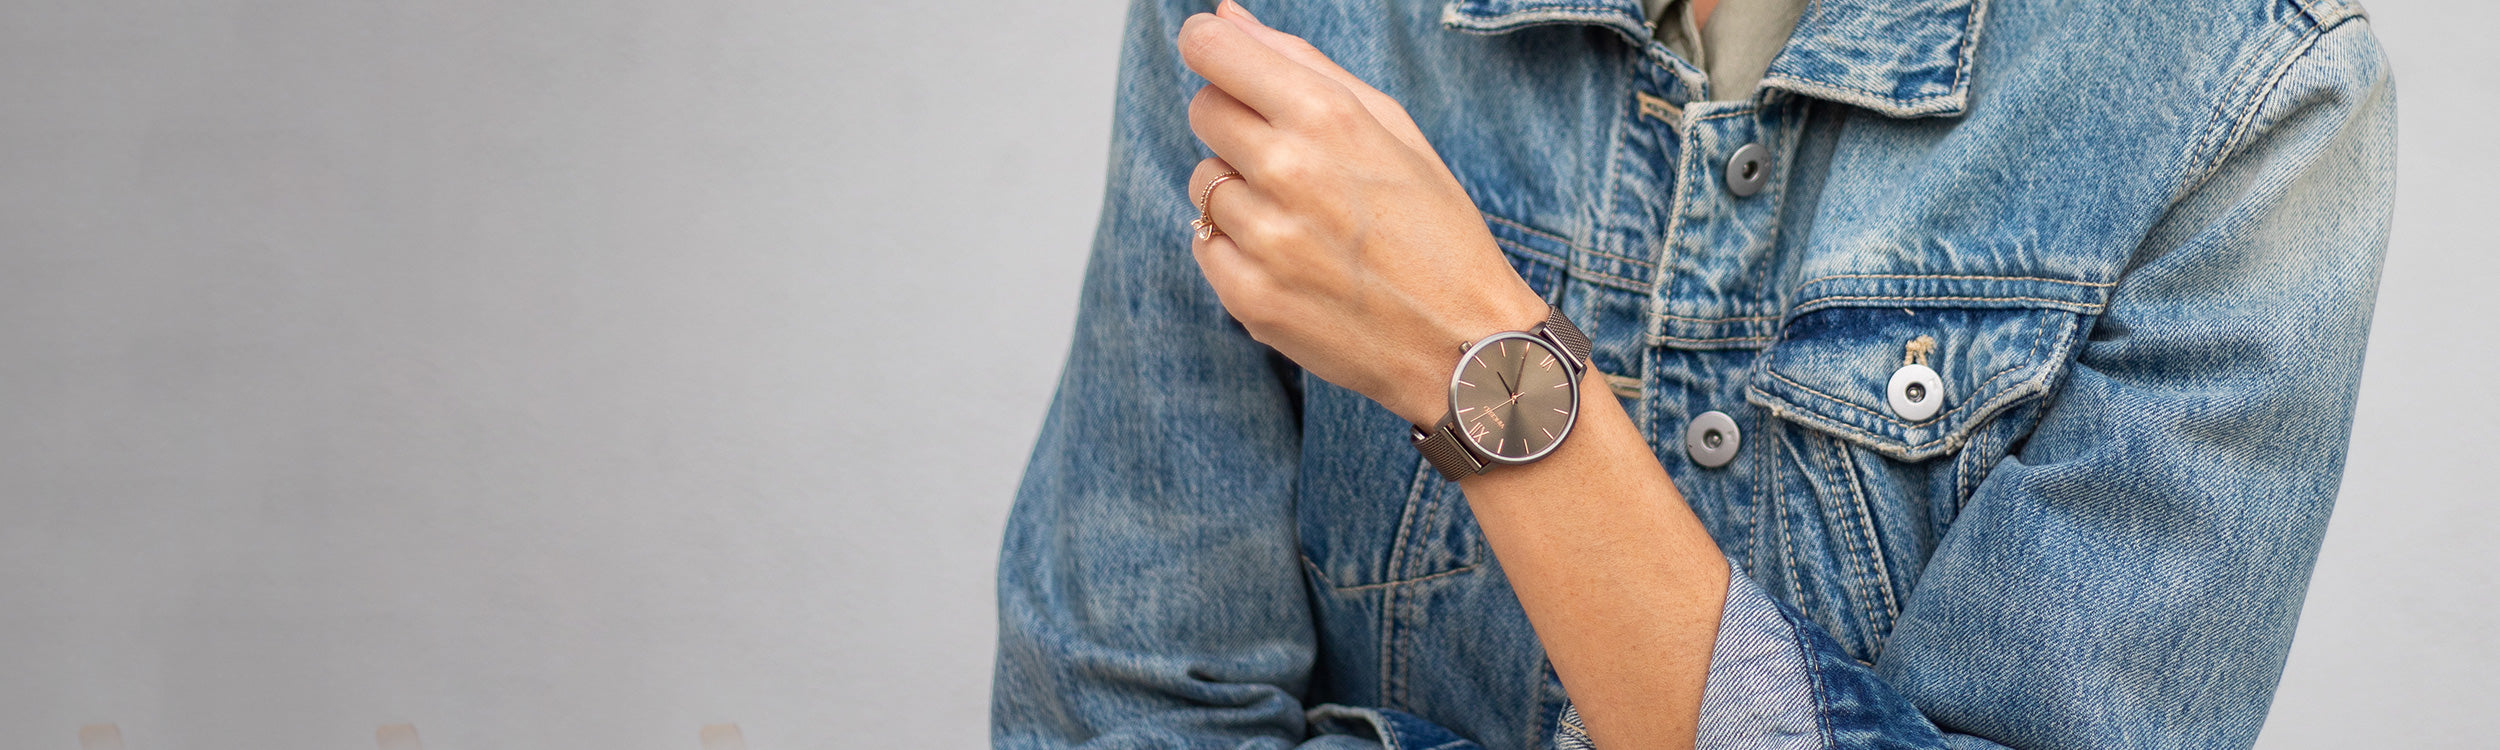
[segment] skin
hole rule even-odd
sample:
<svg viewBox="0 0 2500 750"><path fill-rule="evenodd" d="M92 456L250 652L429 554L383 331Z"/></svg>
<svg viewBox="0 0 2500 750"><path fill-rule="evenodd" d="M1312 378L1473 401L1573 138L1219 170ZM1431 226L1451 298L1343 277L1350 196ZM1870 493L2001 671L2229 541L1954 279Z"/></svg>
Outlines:
<svg viewBox="0 0 2500 750"><path fill-rule="evenodd" d="M1448 410L1447 382L1460 346L1494 332L1530 329L1544 319L1548 307L1505 261L1471 200L1399 104L1341 69L1304 40L1267 28L1228 0L1216 12L1187 19L1176 41L1186 65L1211 82L1190 104L1191 129L1218 155L1199 164L1186 189L1194 192L1228 169L1243 173L1214 192L1209 213L1224 233L1193 242L1193 254L1222 303L1250 334L1321 378L1367 396L1416 425L1436 424ZM1585 398L1572 436L1547 459L1462 480L1464 495L1593 739L1607 749L1691 747L1729 573L1724 559L1615 398ZM1609 393L1602 375L1589 372L1582 393Z"/></svg>

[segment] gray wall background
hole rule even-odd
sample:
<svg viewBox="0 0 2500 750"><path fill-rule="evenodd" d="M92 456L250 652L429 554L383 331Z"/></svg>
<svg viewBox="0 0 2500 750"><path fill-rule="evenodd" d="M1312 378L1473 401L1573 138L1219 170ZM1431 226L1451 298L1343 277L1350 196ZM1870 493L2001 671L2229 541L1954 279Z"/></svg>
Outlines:
<svg viewBox="0 0 2500 750"><path fill-rule="evenodd" d="M0 746L87 747L170 748L411 748L403 723L429 748L968 747L984 745L996 538L1063 354L1103 174L1121 3L530 2L328 3L293 0L4 0L0 24ZM2348 475L2264 748L2472 747L2500 732L2489 634L2500 631L2491 457L2500 446L2493 211L2500 57L2481 35L2500 21L2490 4L2373 2L2402 90L2401 194Z"/></svg>

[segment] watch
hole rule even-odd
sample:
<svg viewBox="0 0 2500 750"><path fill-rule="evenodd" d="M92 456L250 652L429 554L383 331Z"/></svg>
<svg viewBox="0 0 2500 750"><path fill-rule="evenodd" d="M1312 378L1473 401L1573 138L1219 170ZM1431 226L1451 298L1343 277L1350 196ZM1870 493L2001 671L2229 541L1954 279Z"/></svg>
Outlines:
<svg viewBox="0 0 2500 750"><path fill-rule="evenodd" d="M1557 309L1550 309L1548 318L1532 330L1494 333L1468 345L1453 371L1449 386L1450 411L1433 428L1412 427L1410 441L1447 481L1481 474L1497 466L1533 463L1551 454L1570 434L1580 407L1580 381L1588 366L1590 340Z"/></svg>

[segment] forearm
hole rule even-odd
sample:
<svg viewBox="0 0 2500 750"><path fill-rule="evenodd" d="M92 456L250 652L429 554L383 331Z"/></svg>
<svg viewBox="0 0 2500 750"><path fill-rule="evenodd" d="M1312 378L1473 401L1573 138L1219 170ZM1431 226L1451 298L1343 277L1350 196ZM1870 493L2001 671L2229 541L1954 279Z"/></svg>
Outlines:
<svg viewBox="0 0 2500 750"><path fill-rule="evenodd" d="M1233 4L1222 15L1192 17L1177 40L1185 61L1211 83L1191 103L1192 129L1219 157L1202 162L1189 181L1209 229L1199 234L1192 248L1212 290L1249 333L1319 377L1373 398L1415 424L1437 424L1451 409L1447 376L1458 345L1498 331L1526 329L1545 317L1548 307L1502 258L1469 197L1397 104L1346 72L1303 41L1267 28ZM1691 747L1728 580L1727 563L1598 374L1584 372L1582 410L1567 442L1538 463L1509 467L1463 482L1464 493L1591 734L1610 748Z"/></svg>
<svg viewBox="0 0 2500 750"><path fill-rule="evenodd" d="M1504 468L1462 481L1468 502L1593 738L1604 748L1691 747L1729 575L1726 559L1686 504L1619 403L1609 396L1603 375L1592 370L1583 377L1581 414L1567 442L1543 461Z"/></svg>

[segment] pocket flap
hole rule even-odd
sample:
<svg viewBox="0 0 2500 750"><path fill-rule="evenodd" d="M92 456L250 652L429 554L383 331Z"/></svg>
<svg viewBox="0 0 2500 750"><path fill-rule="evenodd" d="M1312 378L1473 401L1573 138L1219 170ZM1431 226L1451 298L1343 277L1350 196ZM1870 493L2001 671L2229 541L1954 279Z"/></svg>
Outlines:
<svg viewBox="0 0 2500 750"><path fill-rule="evenodd" d="M2050 389L2072 356L2086 322L2100 310L2104 285L2046 279L1935 276L1867 275L1822 278L1806 285L1749 385L1747 399L1783 418L1823 431L1902 461L1922 460L1954 451L1980 425L2005 408ZM1918 358L1940 377L1942 406L1922 419L1908 419L1891 407L1889 390L1894 374Z"/></svg>

